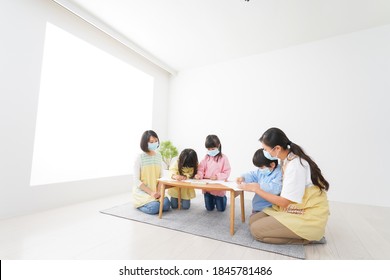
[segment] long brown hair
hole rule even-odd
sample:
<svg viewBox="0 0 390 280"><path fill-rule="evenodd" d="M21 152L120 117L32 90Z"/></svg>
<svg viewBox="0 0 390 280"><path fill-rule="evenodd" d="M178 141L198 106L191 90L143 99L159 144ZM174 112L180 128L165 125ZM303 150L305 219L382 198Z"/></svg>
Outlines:
<svg viewBox="0 0 390 280"><path fill-rule="evenodd" d="M273 127L264 132L262 136L260 137L259 141L272 148L278 145L285 149L285 150L289 149L289 150L300 158L305 160L309 163L311 174L311 179L314 185L318 186L322 190L329 190L329 184L327 180L323 176L320 169L316 163L308 156L300 146L290 141L284 132L278 128Z"/></svg>

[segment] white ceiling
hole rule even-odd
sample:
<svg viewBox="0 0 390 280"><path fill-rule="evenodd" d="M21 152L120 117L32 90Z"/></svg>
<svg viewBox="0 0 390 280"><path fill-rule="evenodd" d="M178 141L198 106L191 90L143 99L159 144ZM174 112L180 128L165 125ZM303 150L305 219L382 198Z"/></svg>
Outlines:
<svg viewBox="0 0 390 280"><path fill-rule="evenodd" d="M390 0L384 0L222 0L68 0L72 3L91 14L124 36L132 42L165 64L178 71L257 54L294 45L356 31L381 25L390 24Z"/></svg>

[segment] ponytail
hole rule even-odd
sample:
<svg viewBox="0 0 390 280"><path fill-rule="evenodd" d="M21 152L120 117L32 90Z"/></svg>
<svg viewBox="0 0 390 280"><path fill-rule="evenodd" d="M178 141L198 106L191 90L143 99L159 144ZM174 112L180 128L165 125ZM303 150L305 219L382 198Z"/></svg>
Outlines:
<svg viewBox="0 0 390 280"><path fill-rule="evenodd" d="M300 146L290 141L289 148L290 146L290 151L299 157L300 159L301 165L302 163L302 159L306 160L309 164L311 173L311 179L314 185L318 186L321 190L326 190L327 192L329 188L329 184L328 182L323 176L320 169L316 163L306 154Z"/></svg>

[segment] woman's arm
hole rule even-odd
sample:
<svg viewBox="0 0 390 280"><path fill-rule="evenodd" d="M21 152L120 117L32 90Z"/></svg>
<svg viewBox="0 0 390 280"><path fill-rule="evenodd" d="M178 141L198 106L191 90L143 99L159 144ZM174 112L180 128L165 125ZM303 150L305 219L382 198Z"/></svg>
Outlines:
<svg viewBox="0 0 390 280"><path fill-rule="evenodd" d="M239 185L239 188L248 191L256 193L258 195L268 201L283 208L287 208L291 203L291 201L283 197L269 193L263 190L259 184L257 183L252 183L246 184L244 183Z"/></svg>
<svg viewBox="0 0 390 280"><path fill-rule="evenodd" d="M147 186L143 183L140 185L140 189L151 196L157 199L161 196L159 191L155 192L154 192Z"/></svg>
<svg viewBox="0 0 390 280"><path fill-rule="evenodd" d="M160 194L156 192L154 192L146 185L141 181L141 160L140 156L138 156L135 161L133 168L134 187L137 187L146 193L150 195L155 198L159 198L160 196Z"/></svg>
<svg viewBox="0 0 390 280"><path fill-rule="evenodd" d="M141 172L141 159L138 155L134 162L133 169L133 187L139 187L142 183L140 174Z"/></svg>

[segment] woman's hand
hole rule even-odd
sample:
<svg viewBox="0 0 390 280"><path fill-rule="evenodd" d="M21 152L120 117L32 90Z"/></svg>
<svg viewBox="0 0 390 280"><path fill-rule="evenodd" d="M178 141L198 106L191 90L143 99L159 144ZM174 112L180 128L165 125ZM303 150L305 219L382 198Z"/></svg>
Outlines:
<svg viewBox="0 0 390 280"><path fill-rule="evenodd" d="M214 175L209 178L212 180L217 180L217 176L215 175Z"/></svg>
<svg viewBox="0 0 390 280"><path fill-rule="evenodd" d="M156 199L159 199L161 196L162 195L158 192L151 192L151 194L150 195Z"/></svg>
<svg viewBox="0 0 390 280"><path fill-rule="evenodd" d="M196 174L194 177L194 179L199 180L201 179L200 176L201 175Z"/></svg>

